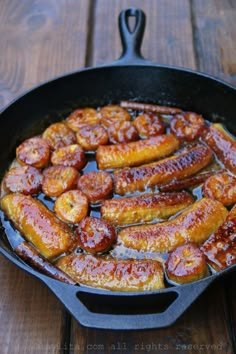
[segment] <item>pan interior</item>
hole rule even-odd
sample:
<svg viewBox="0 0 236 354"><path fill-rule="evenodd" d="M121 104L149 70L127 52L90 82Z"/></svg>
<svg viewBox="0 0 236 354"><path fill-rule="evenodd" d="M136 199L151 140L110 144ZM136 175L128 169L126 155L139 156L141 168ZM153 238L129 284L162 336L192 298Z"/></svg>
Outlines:
<svg viewBox="0 0 236 354"><path fill-rule="evenodd" d="M179 107L186 111L192 111L202 114L206 120L224 123L231 133L236 134L234 102L236 97L235 90L230 86L203 75L175 68L152 66L111 66L85 70L62 77L42 85L23 96L10 105L1 115L3 129L1 134L0 145L0 154L1 176L2 178L15 155L15 149L24 139L40 133L51 123L65 119L71 111L78 107L96 107L125 100L134 100L142 102ZM0 246L10 251L10 247L4 236L4 232L1 228Z"/></svg>

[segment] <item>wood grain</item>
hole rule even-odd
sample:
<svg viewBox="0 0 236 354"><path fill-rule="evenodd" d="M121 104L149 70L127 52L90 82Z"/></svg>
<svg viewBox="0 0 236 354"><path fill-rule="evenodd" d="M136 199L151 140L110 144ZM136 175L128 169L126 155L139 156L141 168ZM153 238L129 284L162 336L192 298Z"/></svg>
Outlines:
<svg viewBox="0 0 236 354"><path fill-rule="evenodd" d="M195 65L192 28L191 23L191 14L189 0L180 0L176 1L172 0L151 0L147 1L137 0L112 0L97 0L94 12L94 36L93 42L94 46L91 59L93 65L108 63L118 58L121 54L121 46L117 22L118 16L121 10L129 7L135 7L140 8L146 13L146 28L143 41L142 53L145 58L152 60L161 64L182 66L194 69ZM99 21L95 20L99 17Z"/></svg>
<svg viewBox="0 0 236 354"><path fill-rule="evenodd" d="M68 72L73 71L85 66L86 51L89 1L78 0L26 0L22 1L14 0L2 0L0 4L0 43L1 53L0 70L0 107L4 106L11 100L21 93L38 84L54 77Z"/></svg>
<svg viewBox="0 0 236 354"><path fill-rule="evenodd" d="M226 276L223 283L223 286L225 290L225 296L227 304L227 313L228 329L232 344L235 353L236 349L236 306L235 302L236 296L236 288L235 277L235 273L232 273Z"/></svg>
<svg viewBox="0 0 236 354"><path fill-rule="evenodd" d="M62 344L61 341L63 330L63 324L64 310L62 306L42 283L31 277L24 272L18 269L8 261L1 257L0 260L0 278L1 290L0 313L0 334L1 354L36 353L52 353L54 348L60 348Z"/></svg>
<svg viewBox="0 0 236 354"><path fill-rule="evenodd" d="M211 1L197 0L193 0L192 8L193 18L194 45L196 52L196 60L199 70L215 76L224 80L229 83L236 84L236 46L235 42L236 30L236 24L235 20L236 16L236 2L229 0L222 1L220 0ZM232 276L227 278L222 285L226 290L227 308L229 327L228 329L230 333L233 347L232 351L236 349L236 305L235 301L236 295L235 274L232 274Z"/></svg>
<svg viewBox="0 0 236 354"><path fill-rule="evenodd" d="M199 0L193 0L193 19L196 54L199 70L215 76L233 84L236 84L236 46L235 42L236 30L236 2L229 0L222 1L222 0L209 1Z"/></svg>

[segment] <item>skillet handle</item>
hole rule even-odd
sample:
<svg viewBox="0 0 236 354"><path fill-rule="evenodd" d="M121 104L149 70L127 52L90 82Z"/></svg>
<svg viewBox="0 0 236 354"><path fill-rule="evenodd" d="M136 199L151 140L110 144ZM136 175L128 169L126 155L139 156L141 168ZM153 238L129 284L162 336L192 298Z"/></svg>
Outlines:
<svg viewBox="0 0 236 354"><path fill-rule="evenodd" d="M143 57L141 53L141 46L145 27L146 17L144 13L141 9L133 8L128 9L124 10L120 13L119 18L119 27L121 39L123 50L121 57L113 64L136 64L145 63L145 59ZM129 24L129 20L131 17L135 17L135 22L133 30L130 29Z"/></svg>
<svg viewBox="0 0 236 354"><path fill-rule="evenodd" d="M157 293L141 294L114 293L100 290L86 288L65 284L52 279L47 279L46 284L54 293L78 322L84 326L93 328L119 330L132 330L158 328L168 327L174 323L192 303L206 288L212 282L215 277L210 277L201 281L183 286L177 286ZM127 310L137 302L143 304L153 303L153 298L157 305L168 298L172 299L165 309L161 311L152 313L152 308L146 314L140 306L141 313L127 314ZM112 299L113 297L113 310L108 313L102 311L102 306ZM89 305L86 301L81 301L81 297L91 302ZM91 310L91 306L95 305L96 311ZM125 311L120 314L117 310L121 309Z"/></svg>

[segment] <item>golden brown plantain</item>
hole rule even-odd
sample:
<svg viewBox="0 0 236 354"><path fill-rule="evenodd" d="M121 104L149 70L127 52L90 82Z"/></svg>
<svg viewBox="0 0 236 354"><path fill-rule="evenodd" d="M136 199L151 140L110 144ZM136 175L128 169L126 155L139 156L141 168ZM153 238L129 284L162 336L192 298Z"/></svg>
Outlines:
<svg viewBox="0 0 236 354"><path fill-rule="evenodd" d="M70 145L76 143L76 137L74 132L67 125L62 122L57 122L52 124L43 132L42 136L48 143L51 149L53 150Z"/></svg>
<svg viewBox="0 0 236 354"><path fill-rule="evenodd" d="M216 154L219 159L224 165L227 168L233 173L236 174L236 142L235 138L226 131L222 125L217 123L218 124L213 124L210 126L206 135L203 139L210 147Z"/></svg>
<svg viewBox="0 0 236 354"><path fill-rule="evenodd" d="M77 240L79 246L83 249L89 253L95 254L103 252L109 250L116 240L116 232L114 227L109 223L96 217L91 216L83 218L83 219L78 226L76 230Z"/></svg>
<svg viewBox="0 0 236 354"><path fill-rule="evenodd" d="M188 242L192 242L199 244L205 241L224 221L228 213L226 208L219 202L207 198L203 198L174 219L166 222L149 225L145 225L129 227L121 230L118 235L118 241L120 242L126 247L138 250L153 252L168 252L179 246Z"/></svg>
<svg viewBox="0 0 236 354"><path fill-rule="evenodd" d="M30 196L26 196L19 193L14 193L4 196L1 200L1 207L8 218L27 240L31 242L39 251L43 256L50 259L54 258L63 253L71 250L75 244L75 238L70 228L64 223L58 219L56 217L47 207L38 200L35 199Z"/></svg>
<svg viewBox="0 0 236 354"><path fill-rule="evenodd" d="M163 274L163 270L161 265L158 261L149 259L145 260L117 260L112 258L108 259L109 258L98 257L86 254L72 254L63 257L57 262L57 266L66 273L70 275L76 282L87 285L116 291L132 291L151 290L164 288Z"/></svg>
<svg viewBox="0 0 236 354"><path fill-rule="evenodd" d="M82 192L78 190L71 190L61 194L56 200L54 204L54 211L56 214L62 221L67 222L72 224L76 224L79 222L87 215L88 211L88 207L89 205L87 196Z"/></svg>
<svg viewBox="0 0 236 354"><path fill-rule="evenodd" d="M203 251L207 259L207 260L216 271L219 271L228 267L236 263L236 204L231 210L228 215L225 221L219 228L201 247L202 253Z"/></svg>
<svg viewBox="0 0 236 354"><path fill-rule="evenodd" d="M223 205L228 206L232 205L236 203L236 177L233 176L225 171L222 172L211 176L205 181L205 182L203 186L202 191L203 196L220 201Z"/></svg>
<svg viewBox="0 0 236 354"><path fill-rule="evenodd" d="M141 138L147 138L153 136L158 136L156 135L164 134L165 130L165 125L163 121L159 116L159 115L152 113L145 113L138 116L134 119L133 123L137 130Z"/></svg>
<svg viewBox="0 0 236 354"><path fill-rule="evenodd" d="M193 243L188 243L178 247L170 253L166 262L165 267L168 278L172 281L176 283L183 284L192 282L204 278L208 273L206 258L199 248Z"/></svg>
<svg viewBox="0 0 236 354"><path fill-rule="evenodd" d="M38 136L34 136L34 137L27 139L20 144L16 149L16 153L17 161L22 165L28 165L32 166L36 168L43 168L47 166L49 162L50 156L50 147L48 143L45 139Z"/></svg>
<svg viewBox="0 0 236 354"><path fill-rule="evenodd" d="M170 123L170 130L178 139L182 141L186 141L190 142L195 140L199 138L206 127L204 118L200 115L194 112L184 112L176 114L171 120Z"/></svg>
<svg viewBox="0 0 236 354"><path fill-rule="evenodd" d="M192 204L194 200L192 196L186 192L175 192L171 193L160 193L148 194L127 198L121 198L106 200L102 201L101 208L101 217L105 220L115 225L125 225L143 222L148 222L157 219L167 218Z"/></svg>
<svg viewBox="0 0 236 354"><path fill-rule="evenodd" d="M149 139L141 140L124 144L109 145L105 146L100 146L97 150L96 158L98 165L99 169L112 169L130 166L135 166L165 157L169 155L179 148L179 141L171 134L166 134L153 137Z"/></svg>
<svg viewBox="0 0 236 354"><path fill-rule="evenodd" d="M212 161L213 155L211 151L207 146L202 145L198 145L181 153L157 162L152 163L137 167L120 170L114 173L114 179L115 193L122 195L136 191L141 190L158 185L168 183L174 179L179 180L189 176L193 175L208 165Z"/></svg>
<svg viewBox="0 0 236 354"><path fill-rule="evenodd" d="M128 111L118 105L116 105L112 104L114 105L109 105L102 107L101 108L98 114L101 120L101 124L105 127L107 128L115 123L115 122L120 121L130 121L131 119L131 117Z"/></svg>
<svg viewBox="0 0 236 354"><path fill-rule="evenodd" d="M40 170L34 167L30 166L17 166L19 167L14 167L9 169L9 171L5 174L2 185L6 192L18 192L22 193L26 195L31 194L35 194L39 192L40 192L42 185L42 174Z"/></svg>

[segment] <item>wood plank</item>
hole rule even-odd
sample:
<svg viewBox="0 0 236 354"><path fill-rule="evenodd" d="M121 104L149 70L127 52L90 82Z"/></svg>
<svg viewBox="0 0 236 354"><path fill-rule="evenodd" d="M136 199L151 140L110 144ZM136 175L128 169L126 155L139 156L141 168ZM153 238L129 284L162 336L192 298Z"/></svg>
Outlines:
<svg viewBox="0 0 236 354"><path fill-rule="evenodd" d="M24 1L12 0L2 0L0 6L0 46L1 50L0 73L0 107L4 106L11 100L21 93L37 84L67 72L73 71L85 66L86 40L89 1L78 0L62 0L64 1L50 0L35 1L29 0Z"/></svg>
<svg viewBox="0 0 236 354"><path fill-rule="evenodd" d="M236 2L229 0L222 1L220 0L211 0L207 1L201 0L193 0L194 31L196 47L196 55L199 67L200 70L234 84L236 83L236 45L235 41L236 31L236 24L235 20L236 16Z"/></svg>
<svg viewBox="0 0 236 354"><path fill-rule="evenodd" d="M0 259L0 266L1 270L0 275L1 292L0 305L0 332L1 354L36 353L52 353L54 349L60 348L63 329L63 323L64 311L63 307L43 284L28 275L24 272L18 269L8 261L1 256Z"/></svg>
<svg viewBox="0 0 236 354"><path fill-rule="evenodd" d="M184 345L189 345L188 352L196 352L196 348L201 344L214 352L215 347L228 353L232 353L232 345L227 326L225 312L225 298L222 283L218 282L205 292L175 324L169 328L159 330L127 332L121 331L117 332L88 329L84 328L73 321L71 342L72 350L88 354L92 347L96 353L104 352L111 353L115 350L128 353L147 352L154 353L158 351L162 352L180 350L184 350ZM143 55L147 58L160 63L187 67L197 69L197 63L195 59L194 40L191 21L192 15L189 1L150 1L146 2L138 1L129 1L128 5L142 8L147 16L147 26L144 38L143 49ZM91 51L90 64L94 65L107 63L120 55L121 51L120 41L116 23L119 12L127 6L127 1L121 1L97 0L93 18L95 22L93 40L93 47ZM211 2L211 8L215 3Z"/></svg>
<svg viewBox="0 0 236 354"><path fill-rule="evenodd" d="M2 0L0 4L0 46L1 50L0 73L0 109L19 94L39 83L65 73L76 70L85 66L86 60L87 31L90 2L81 0L43 0L39 1L33 0L18 1L14 0ZM66 318L64 309L52 294L47 290L45 286L18 269L0 255L0 281L1 285L0 308L0 335L1 353L57 353L67 339L65 335Z"/></svg>
<svg viewBox="0 0 236 354"><path fill-rule="evenodd" d="M224 80L229 83L236 84L236 45L235 41L236 33L236 24L235 20L236 16L236 2L229 0L222 1L220 0L211 1L197 0L193 0L193 10L196 56L198 65L200 70L213 75ZM233 273L231 277L227 277L227 280L223 283L226 290L230 323L229 328L234 346L234 350L236 350L236 305L235 300L236 296L235 273Z"/></svg>
<svg viewBox="0 0 236 354"><path fill-rule="evenodd" d="M147 1L137 0L131 0L127 2L126 0L98 0L96 3L95 14L94 18L99 20L95 22L94 41L93 39L94 46L92 60L93 65L108 63L118 58L121 54L121 47L117 21L120 11L129 7L134 7L141 8L146 14L146 28L143 41L142 51L145 58L152 60L161 64L182 66L194 69L195 65L193 46L193 37L191 23L191 12L188 0L180 0L176 1L172 0L151 0Z"/></svg>
<svg viewBox="0 0 236 354"><path fill-rule="evenodd" d="M236 284L235 279L236 279L235 275L235 271L226 276L225 280L224 278L224 283L223 283L225 291L226 298L227 304L228 327L229 333L230 334L233 348L233 352L236 352L236 306L235 302L236 296Z"/></svg>
<svg viewBox="0 0 236 354"><path fill-rule="evenodd" d="M228 284L228 288L230 292L229 297L229 301L231 305L229 306L229 310L232 315L231 325L232 335L232 339L234 347L234 351L236 351L236 306L235 302L236 296L236 284L235 279L236 279L235 275L235 271L233 274L231 274L230 282L226 283Z"/></svg>

